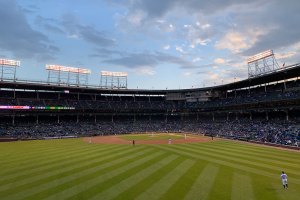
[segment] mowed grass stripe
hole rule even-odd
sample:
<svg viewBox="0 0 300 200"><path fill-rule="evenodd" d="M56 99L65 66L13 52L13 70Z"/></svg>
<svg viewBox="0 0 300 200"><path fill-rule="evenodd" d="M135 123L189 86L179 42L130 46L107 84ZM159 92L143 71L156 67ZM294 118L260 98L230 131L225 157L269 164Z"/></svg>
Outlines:
<svg viewBox="0 0 300 200"><path fill-rule="evenodd" d="M244 165L248 167L253 167L258 170L260 169L265 171L270 172L278 173L278 171L282 171L282 169L285 169L289 171L289 173L293 174L294 177L297 178L300 176L300 172L296 170L294 170L288 166L278 166L266 164L262 162L257 162L250 159L239 154L232 154L226 153L223 151L218 151L207 149L196 148L196 149L189 148L186 146L181 145L177 145L173 147L173 148L184 151L194 153L200 153L201 155L208 156L211 158L215 158L216 160L220 159L224 161L234 162L236 164L240 164Z"/></svg>
<svg viewBox="0 0 300 200"><path fill-rule="evenodd" d="M44 143L44 145L43 145L38 148L31 148L29 144L27 148L21 142L19 143L21 144L8 146L7 148L14 148L15 145L16 150L10 153L10 156L4 156L5 160L0 160L2 161L0 164L2 165L6 165L11 164L22 161L28 159L36 158L37 156L46 155L53 153L65 152L67 148L68 149L72 149L81 148L84 146L76 144L69 145L67 141L66 140L68 139L65 139L60 141L59 145L50 143L47 143L47 141L38 141ZM16 154L20 156L16 157L15 156Z"/></svg>
<svg viewBox="0 0 300 200"><path fill-rule="evenodd" d="M2 159L1 166L6 167L14 166L15 165L23 162L24 163L28 162L29 160L40 159L44 157L42 156L54 155L66 153L66 149L68 149L68 147L62 148L57 148L54 146L53 146L46 152L41 152L43 151L42 147L39 149L32 150L32 149L29 150L23 149L20 151L15 152L8 156ZM74 150L76 148L80 149L83 147L74 146ZM21 150L22 146L17 147Z"/></svg>
<svg viewBox="0 0 300 200"><path fill-rule="evenodd" d="M200 146L192 148L189 147L191 146L183 145L174 145L173 148L175 149L196 153L200 153L200 154L216 158L217 159L225 160L233 162L243 164L241 165L253 166L256 168L262 168L260 169L269 171L272 170L275 172L282 171L282 169L288 169L290 174L291 173L295 176L300 177L300 171L298 170L294 170L288 166L281 166L271 165L261 161L259 162L255 160L256 159L248 156L244 156L240 154L236 153L229 153L224 151L216 150L215 150L211 148L204 148Z"/></svg>
<svg viewBox="0 0 300 200"><path fill-rule="evenodd" d="M114 154L108 153L109 154L103 157L95 155L93 155L93 159L87 159L87 161L78 163L75 165L70 165L69 167L61 168L56 170L43 173L37 176L32 177L8 184L0 187L1 190L0 195L8 195L13 191L19 191L38 186L45 183L46 182L52 181L60 178L63 177L77 173L90 167L96 166L104 163L109 162L116 158L123 156L135 150L132 148L126 151L122 151Z"/></svg>
<svg viewBox="0 0 300 200"><path fill-rule="evenodd" d="M150 154L154 152L152 148L139 151L135 151L126 156L123 155L118 157L115 157L110 161L91 167L84 169L77 173L73 173L65 176L63 176L54 180L48 181L43 184L30 188L21 191L14 195L9 196L16 199L21 198L30 200L31 199L41 199L46 198L52 195L57 194L80 183L84 185L85 182L92 180L103 174L107 173L112 170L122 167L128 163L144 157L146 154Z"/></svg>
<svg viewBox="0 0 300 200"><path fill-rule="evenodd" d="M26 179L32 179L33 177L42 175L43 176L47 175L48 172L52 172L63 169L66 169L71 166L72 168L75 164L75 166L79 163L83 163L97 158L103 156L111 155L112 154L125 151L125 150L129 148L119 148L111 149L107 150L98 152L91 152L77 155L77 156L72 159L68 159L68 158L62 161L57 163L57 162L48 163L48 164L41 167L33 167L29 170L23 171L16 171L16 173L7 176L3 176L1 181L0 182L0 192L2 189L2 187L13 182L21 181L26 182Z"/></svg>
<svg viewBox="0 0 300 200"><path fill-rule="evenodd" d="M213 187L215 179L217 175L219 170L219 166L209 164L205 166L204 170L200 173L198 173L198 176L195 175L197 178L195 182L192 186L188 192L187 190L185 197L179 198L181 199L192 200L199 199L204 200L208 199L208 197ZM173 191L173 195L177 195L176 191ZM173 198L168 198L171 199Z"/></svg>
<svg viewBox="0 0 300 200"><path fill-rule="evenodd" d="M157 183L161 178L162 177L169 173L174 167L178 165L178 161L182 161L179 159L175 160L174 160L166 165L166 166L161 167L153 173L146 176L143 175L141 180L133 185L129 188L119 194L115 197L112 199L117 200L130 199L134 199L143 192L145 191L153 185ZM199 163L195 163L191 168L191 169L186 172L186 174L196 174L201 171L204 164L203 162ZM194 181L194 176L190 177L189 175L189 178L185 179L185 180L187 184L188 185ZM185 182L180 183L185 185Z"/></svg>
<svg viewBox="0 0 300 200"><path fill-rule="evenodd" d="M2 183L7 181L4 179L11 179L20 176L24 174L28 175L31 171L37 172L37 170L41 171L43 169L51 167L51 169L55 167L56 166L60 166L71 162L74 160L78 162L81 158L85 158L86 156L90 156L94 154L97 154L104 155L108 152L121 150L127 148L123 146L119 146L121 147L112 147L104 149L88 149L84 151L68 151L68 154L64 155L62 154L57 156L53 158L49 158L45 157L46 158L41 160L43 161L32 161L32 163L26 165L24 164L13 167L10 170L8 169L5 174L1 176L2 181L0 181L0 186Z"/></svg>
<svg viewBox="0 0 300 200"><path fill-rule="evenodd" d="M254 200L256 199L253 192L252 184L251 179L249 176L236 172L235 174L234 172L231 194L231 200L241 200L239 199L248 200Z"/></svg>
<svg viewBox="0 0 300 200"><path fill-rule="evenodd" d="M182 163L178 165L171 171L164 176L155 184L151 186L151 187L136 198L137 200L142 199L142 200L146 199L150 199L153 200L158 199L179 179L180 179L183 174L191 168L191 166L196 162L193 160L188 159L188 160L183 161Z"/></svg>
<svg viewBox="0 0 300 200"><path fill-rule="evenodd" d="M280 171L283 169L289 169L289 172L296 176L300 176L300 173L298 169L299 169L300 165L296 165L299 167L294 167L287 164L277 165L279 164L273 163L273 164L269 162L262 160L258 157L248 156L244 154L236 153L232 153L228 151L225 149L220 150L216 150L216 148L212 148L204 147L200 145L196 146L190 145L178 145L177 147L181 148L180 147L188 149L191 151L201 152L201 154L205 154L208 155L208 154L217 158L223 157L221 158L223 159L232 160L236 162L244 163L248 165L255 165L255 166L263 169L267 168L273 170ZM190 147L192 146L193 148Z"/></svg>
<svg viewBox="0 0 300 200"><path fill-rule="evenodd" d="M176 145L172 145L172 147L165 145L161 145L159 146L155 146L160 149L161 149L182 155L190 157L190 158L199 159L203 160L222 165L226 166L245 171L250 172L257 174L259 174L263 176L270 177L274 178L277 177L275 173L270 173L269 171L271 170L261 170L256 168L250 167L246 165L242 164L238 164L231 161L226 161L222 159L222 155L220 159L216 159L212 157L215 157L208 154L209 155L203 155L199 153L201 152L190 151L187 149L178 149L174 148L175 146ZM300 184L300 179L298 178L290 178L290 182L292 182L296 184Z"/></svg>
<svg viewBox="0 0 300 200"><path fill-rule="evenodd" d="M264 154L267 154L271 156L275 156L282 157L282 158L287 157L293 160L297 161L299 156L300 152L292 151L291 151L287 149L279 149L275 147L264 145L257 144L244 142L234 141L224 141L222 144L222 145L230 147L230 146L234 146L236 148L240 148L242 149L251 151Z"/></svg>
<svg viewBox="0 0 300 200"><path fill-rule="evenodd" d="M130 158L124 157L125 162L120 162L114 165L110 165L104 168L102 168L94 173L89 174L72 180L66 183L67 184L62 184L58 185L50 190L45 190L42 197L48 197L45 199L51 200L51 199L55 200L57 197L64 198L64 199L70 197L75 194L83 192L89 188L87 187L92 187L101 184L105 184L104 182L129 170L132 168L137 166L144 162L148 161L154 157L163 155L163 152L160 151L155 153L149 152L147 154L143 153L137 157ZM168 154L164 154L164 159L167 159ZM32 198L27 198L29 200Z"/></svg>
<svg viewBox="0 0 300 200"><path fill-rule="evenodd" d="M208 145L204 143L200 143L196 144L190 144L190 145L194 147L200 147L210 149L225 151L229 153L235 153L243 155L248 156L256 157L256 159L269 160L273 162L276 161L289 164L296 166L300 163L299 159L290 159L290 157L289 156L281 157L277 155L275 156L270 155L267 153L257 153L252 151L250 147L248 148L250 149L245 149L238 147L234 146L236 145L228 146L223 147L225 146L216 145L218 146L212 145ZM185 144L185 145L189 145L189 144Z"/></svg>
<svg viewBox="0 0 300 200"><path fill-rule="evenodd" d="M289 185L289 189L286 190L284 189L283 188L282 184L281 184L277 182L271 182L270 184L272 188L273 191L275 192L277 199L282 200L299 200L300 195L299 190L297 192L297 186L293 185Z"/></svg>
<svg viewBox="0 0 300 200"><path fill-rule="evenodd" d="M68 197L63 196L64 199L72 200L75 199L89 199L95 196L112 185L116 184L123 180L124 178L129 177L139 172L164 159L169 156L165 153L160 151L156 152L136 161L135 164L128 168L128 164L126 170L122 170L122 168L120 168L121 173L117 173L117 175L113 176L113 173L107 173L105 174L107 178L104 183L102 179L101 179L94 185L88 185L88 187L84 186L83 191L82 189L79 193L78 190L75 191L73 190L70 197L69 195ZM81 189L83 188L79 188L77 189Z"/></svg>
<svg viewBox="0 0 300 200"><path fill-rule="evenodd" d="M42 153L38 153L32 156L23 156L18 153L16 153L12 156L17 159L11 162L7 163L6 163L5 167L8 168L14 167L15 166L19 164L24 165L29 165L33 163L43 161L47 159L55 159L58 157L62 157L65 155L70 155L73 151L76 152L84 151L93 149L97 149L97 147L92 147L97 145L92 145L88 146L84 145L85 146L78 145L71 148L70 149L66 147L62 149L57 149L56 146L52 146L52 152ZM98 149L105 149L105 147L98 147ZM35 151L37 152L41 151L39 150Z"/></svg>
<svg viewBox="0 0 300 200"><path fill-rule="evenodd" d="M111 182L105 183L105 188L106 188L103 192L99 193L90 200L97 199L112 199L116 197L121 193L130 188L137 183L143 181L143 180L162 168L168 167L169 169L168 173L173 170L176 166L180 165L180 164L186 160L181 157L178 158L178 156L173 155L169 157L167 157L168 159L161 160L160 162L154 163L146 168L145 168L137 173L133 174L133 175L121 180L118 182L115 180ZM115 187L119 189L116 191ZM160 177L161 179L165 174ZM106 185L109 184L108 186Z"/></svg>
<svg viewBox="0 0 300 200"><path fill-rule="evenodd" d="M243 155L255 157L256 160L263 161L270 163L272 163L282 165L287 165L294 168L298 169L300 165L300 161L298 159L296 162L292 161L282 160L282 158L277 155L278 156L271 156L267 154L257 153L253 152L250 150L246 150L232 146L231 147L215 146L205 144L201 143L203 144L189 144L192 146L198 146L216 149L216 150L220 150L232 153L235 153Z"/></svg>
<svg viewBox="0 0 300 200"><path fill-rule="evenodd" d="M232 182L233 174L235 170L229 167L223 166L219 166L218 172L214 179L214 181L207 199L212 200L230 200L231 198L231 194Z"/></svg>

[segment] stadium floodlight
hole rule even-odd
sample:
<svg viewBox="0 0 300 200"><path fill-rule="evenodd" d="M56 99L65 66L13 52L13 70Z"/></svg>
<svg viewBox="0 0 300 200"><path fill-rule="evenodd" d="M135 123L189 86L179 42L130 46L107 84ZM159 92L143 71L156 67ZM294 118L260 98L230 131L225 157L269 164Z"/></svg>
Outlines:
<svg viewBox="0 0 300 200"><path fill-rule="evenodd" d="M46 65L46 70L60 71L65 72L77 73L86 74L91 74L91 70L82 68L69 67L57 65Z"/></svg>
<svg viewBox="0 0 300 200"><path fill-rule="evenodd" d="M117 72L105 71L101 71L100 74L101 78L100 79L100 86L106 88L119 88L117 89L123 88L127 88L127 79L128 73L126 72Z"/></svg>
<svg viewBox="0 0 300 200"><path fill-rule="evenodd" d="M11 80L15 81L16 79L16 71L17 67L20 67L20 61L17 60L3 59L4 58L0 59L0 64L1 68L0 75L0 80Z"/></svg>
<svg viewBox="0 0 300 200"><path fill-rule="evenodd" d="M62 84L74 85L74 84L78 86L81 85L87 85L88 83L88 75L91 74L91 70L83 68L78 68L66 66L56 65L49 65L47 64L45 68L48 70L48 81L49 83L54 81L55 83Z"/></svg>
<svg viewBox="0 0 300 200"><path fill-rule="evenodd" d="M2 59L0 59L0 65L2 65L3 67L3 65L7 66L20 67L20 61L16 60Z"/></svg>
<svg viewBox="0 0 300 200"><path fill-rule="evenodd" d="M274 55L273 50L268 50L263 52L262 52L252 56L247 59L248 67L248 77L250 78L270 73L280 68L276 60Z"/></svg>
<svg viewBox="0 0 300 200"><path fill-rule="evenodd" d="M248 64L259 60L262 59L269 57L274 55L273 50L268 50L263 52L262 52L258 54L252 56L247 59Z"/></svg>
<svg viewBox="0 0 300 200"><path fill-rule="evenodd" d="M127 77L128 75L128 73L126 72L115 72L105 71L101 71L100 74L102 76L108 76L123 77Z"/></svg>

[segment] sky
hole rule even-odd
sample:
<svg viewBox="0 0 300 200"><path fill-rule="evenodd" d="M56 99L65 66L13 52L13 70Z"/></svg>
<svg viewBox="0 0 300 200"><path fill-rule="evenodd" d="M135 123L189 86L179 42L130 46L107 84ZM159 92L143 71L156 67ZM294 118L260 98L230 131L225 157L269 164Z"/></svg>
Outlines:
<svg viewBox="0 0 300 200"><path fill-rule="evenodd" d="M46 64L53 64L91 69L92 73L89 76L89 84L100 85L100 71L128 72L128 88L151 89L176 89L206 87L247 79L248 75L248 67L246 61L248 57L269 49L273 50L279 65L288 65L300 62L300 0L251 0L166 0L160 1L154 0L30 0L0 0L0 58L20 60L22 65L17 70L17 79L47 81Z"/></svg>

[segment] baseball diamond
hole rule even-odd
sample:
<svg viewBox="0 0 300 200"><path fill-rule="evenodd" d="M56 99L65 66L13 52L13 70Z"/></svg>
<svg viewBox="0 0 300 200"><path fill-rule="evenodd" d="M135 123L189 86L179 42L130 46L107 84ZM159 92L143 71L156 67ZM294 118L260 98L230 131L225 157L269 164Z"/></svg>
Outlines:
<svg viewBox="0 0 300 200"><path fill-rule="evenodd" d="M50 0L0 0L0 200L300 200L300 0L209 1L205 0Z"/></svg>

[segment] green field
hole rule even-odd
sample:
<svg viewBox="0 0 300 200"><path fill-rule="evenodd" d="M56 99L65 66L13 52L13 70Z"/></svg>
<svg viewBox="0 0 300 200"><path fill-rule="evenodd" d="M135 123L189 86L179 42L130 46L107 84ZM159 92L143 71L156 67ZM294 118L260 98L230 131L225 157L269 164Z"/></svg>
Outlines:
<svg viewBox="0 0 300 200"><path fill-rule="evenodd" d="M0 167L0 199L26 199L30 200L37 199L81 199L118 199L127 200L135 199L146 200L165 199L169 200L180 199L205 199L226 200L249 199L274 200L279 199L300 200L300 153L281 150L260 146L229 141L220 141L203 143L168 145L120 145L88 144L79 139L65 139L58 140L0 143ZM280 178L280 174L283 169L289 177L289 190L283 190Z"/></svg>

